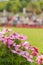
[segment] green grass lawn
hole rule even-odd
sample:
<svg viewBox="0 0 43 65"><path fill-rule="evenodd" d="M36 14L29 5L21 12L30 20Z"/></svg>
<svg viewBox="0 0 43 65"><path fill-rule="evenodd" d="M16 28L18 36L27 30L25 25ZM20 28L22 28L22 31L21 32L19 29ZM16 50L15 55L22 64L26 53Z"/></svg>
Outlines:
<svg viewBox="0 0 43 65"><path fill-rule="evenodd" d="M30 43L30 44L38 48L40 53L41 51L43 54L43 29L33 28L27 28L29 29L25 28L16 28L12 27L11 29L16 32L18 32L27 36L29 38L27 39ZM2 29L1 27L0 30Z"/></svg>

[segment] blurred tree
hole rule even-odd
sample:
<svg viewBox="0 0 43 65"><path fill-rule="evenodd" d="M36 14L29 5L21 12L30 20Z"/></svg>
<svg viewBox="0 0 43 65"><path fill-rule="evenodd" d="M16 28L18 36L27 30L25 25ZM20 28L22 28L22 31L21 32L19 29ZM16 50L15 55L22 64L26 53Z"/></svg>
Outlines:
<svg viewBox="0 0 43 65"><path fill-rule="evenodd" d="M38 13L37 14L41 13L41 9L39 3L37 2L31 2L28 6L27 4L27 9L28 9L34 13Z"/></svg>
<svg viewBox="0 0 43 65"><path fill-rule="evenodd" d="M7 2L0 2L0 11L3 11L5 9Z"/></svg>
<svg viewBox="0 0 43 65"><path fill-rule="evenodd" d="M40 5L40 7L43 12L43 2L41 0Z"/></svg>
<svg viewBox="0 0 43 65"><path fill-rule="evenodd" d="M7 2L0 2L0 11L3 11L5 9L10 12L10 11L15 13L20 12L22 11L24 7L28 9L29 10L33 11L34 12L41 12L41 9L43 12L43 1L41 0L36 0L38 1L34 0L10 0Z"/></svg>
<svg viewBox="0 0 43 65"><path fill-rule="evenodd" d="M7 11L11 11L15 12L22 11L23 8L27 6L27 4L32 0L9 0L9 1L6 7Z"/></svg>
<svg viewBox="0 0 43 65"><path fill-rule="evenodd" d="M8 2L6 6L6 9L7 11L11 11L11 6L12 6L11 2Z"/></svg>

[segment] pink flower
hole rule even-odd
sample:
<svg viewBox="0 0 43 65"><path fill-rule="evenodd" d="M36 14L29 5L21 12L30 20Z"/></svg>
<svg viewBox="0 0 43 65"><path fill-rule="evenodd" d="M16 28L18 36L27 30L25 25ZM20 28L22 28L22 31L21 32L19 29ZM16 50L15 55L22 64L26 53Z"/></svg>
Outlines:
<svg viewBox="0 0 43 65"><path fill-rule="evenodd" d="M15 37L12 33L11 35L10 33L9 38L13 40L14 38L15 40Z"/></svg>
<svg viewBox="0 0 43 65"><path fill-rule="evenodd" d="M38 53L34 51L32 54L33 56L37 56Z"/></svg>
<svg viewBox="0 0 43 65"><path fill-rule="evenodd" d="M8 47L9 49L12 44L13 46L13 43L15 42L10 39L8 39L7 43L8 41Z"/></svg>
<svg viewBox="0 0 43 65"><path fill-rule="evenodd" d="M30 58L27 58L27 62L28 61L32 63L34 61Z"/></svg>
<svg viewBox="0 0 43 65"><path fill-rule="evenodd" d="M27 39L27 37L18 33L13 33L13 35L14 39L25 40Z"/></svg>
<svg viewBox="0 0 43 65"><path fill-rule="evenodd" d="M32 62L34 62L33 57L32 55L28 55L27 57L27 61Z"/></svg>
<svg viewBox="0 0 43 65"><path fill-rule="evenodd" d="M13 40L9 39L8 40L8 44L11 44L9 45L13 44Z"/></svg>
<svg viewBox="0 0 43 65"><path fill-rule="evenodd" d="M13 43L14 48L16 45L16 43Z"/></svg>
<svg viewBox="0 0 43 65"><path fill-rule="evenodd" d="M7 43L8 37L4 37L6 38L3 38L3 44L6 45Z"/></svg>
<svg viewBox="0 0 43 65"><path fill-rule="evenodd" d="M0 41L4 40L2 39L4 38L0 37Z"/></svg>
<svg viewBox="0 0 43 65"><path fill-rule="evenodd" d="M26 40L27 38L27 37L18 33L14 33L13 35L14 35L16 39L22 40Z"/></svg>
<svg viewBox="0 0 43 65"><path fill-rule="evenodd" d="M26 58L27 60L27 58L29 55L30 54L26 51L24 51L24 54L22 56Z"/></svg>
<svg viewBox="0 0 43 65"><path fill-rule="evenodd" d="M18 36L20 34L16 33L12 33L14 34L10 34L9 38L10 36L10 39L19 39Z"/></svg>
<svg viewBox="0 0 43 65"><path fill-rule="evenodd" d="M26 40L28 38L26 37L27 36L21 35L19 37L20 40Z"/></svg>
<svg viewBox="0 0 43 65"><path fill-rule="evenodd" d="M19 52L21 51L17 50L19 51L13 50L10 51L13 53L17 53L15 54L21 55Z"/></svg>
<svg viewBox="0 0 43 65"><path fill-rule="evenodd" d="M14 35L15 39L18 39L18 36L21 35L17 33L13 33L13 37Z"/></svg>
<svg viewBox="0 0 43 65"><path fill-rule="evenodd" d="M35 47L33 47L36 52L38 53L38 49Z"/></svg>
<svg viewBox="0 0 43 65"><path fill-rule="evenodd" d="M29 42L25 42L20 45L26 48L25 49L29 50L30 49L30 45Z"/></svg>
<svg viewBox="0 0 43 65"><path fill-rule="evenodd" d="M42 64L43 64L43 55L41 55L37 57L38 63L39 65Z"/></svg>
<svg viewBox="0 0 43 65"><path fill-rule="evenodd" d="M7 43L8 47L9 49L12 44L13 44L14 40L13 42L9 37L5 37L3 40L3 44L6 45Z"/></svg>
<svg viewBox="0 0 43 65"><path fill-rule="evenodd" d="M25 41L27 42L25 42L20 45L24 46L29 45L29 42Z"/></svg>
<svg viewBox="0 0 43 65"><path fill-rule="evenodd" d="M20 47L20 45L15 45L15 49L17 52Z"/></svg>
<svg viewBox="0 0 43 65"><path fill-rule="evenodd" d="M31 50L32 50L32 54L33 56L37 56L38 54L38 49L34 47L32 47Z"/></svg>

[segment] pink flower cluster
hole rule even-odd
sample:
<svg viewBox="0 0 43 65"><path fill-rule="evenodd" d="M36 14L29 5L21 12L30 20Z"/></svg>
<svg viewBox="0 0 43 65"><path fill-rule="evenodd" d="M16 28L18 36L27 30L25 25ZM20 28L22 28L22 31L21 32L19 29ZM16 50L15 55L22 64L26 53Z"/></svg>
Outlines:
<svg viewBox="0 0 43 65"><path fill-rule="evenodd" d="M25 41L27 40L27 37L18 33L13 32L11 29L8 29L4 28L0 33L0 42L3 42L4 45L8 47L8 48L11 52L22 56L26 58L28 60L26 61L33 62L34 62L34 56L36 60L37 59L38 60L38 64L39 64L43 63L43 55L39 56L38 55L38 49L35 47L31 46L29 42ZM17 44L18 42L19 44ZM15 40L16 40L16 41L15 42ZM20 40L20 43L19 42Z"/></svg>

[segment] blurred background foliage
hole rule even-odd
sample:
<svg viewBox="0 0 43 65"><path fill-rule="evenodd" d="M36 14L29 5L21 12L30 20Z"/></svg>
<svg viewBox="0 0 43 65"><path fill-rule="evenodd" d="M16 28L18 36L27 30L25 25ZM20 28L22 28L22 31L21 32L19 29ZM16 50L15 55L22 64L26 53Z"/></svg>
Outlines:
<svg viewBox="0 0 43 65"><path fill-rule="evenodd" d="M1 12L5 9L9 12L15 12L13 13L22 12L23 8L25 7L28 12L31 11L36 12L34 13L40 14L43 10L43 0L9 0L7 1L2 2L1 0L0 5L0 12Z"/></svg>

